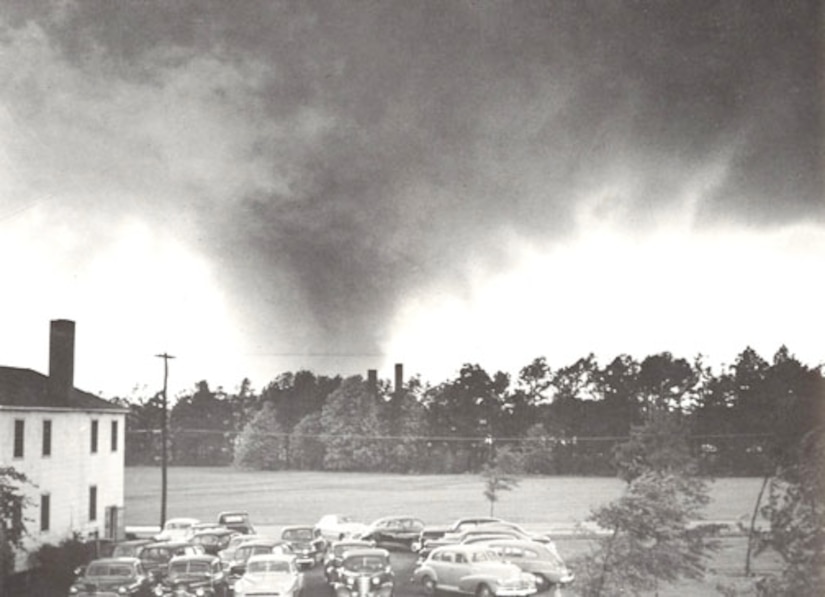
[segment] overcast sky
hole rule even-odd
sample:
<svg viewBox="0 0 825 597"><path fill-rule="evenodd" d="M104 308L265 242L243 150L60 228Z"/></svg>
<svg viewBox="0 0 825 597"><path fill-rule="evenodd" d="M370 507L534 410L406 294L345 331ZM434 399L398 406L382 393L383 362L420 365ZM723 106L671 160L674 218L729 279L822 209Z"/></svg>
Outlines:
<svg viewBox="0 0 825 597"><path fill-rule="evenodd" d="M325 374L365 374L369 367L390 379L394 362L434 384L452 377L466 361L513 373L539 355L557 368L593 351L603 364L623 352L638 358L665 350L688 359L702 353L710 363L730 363L748 345L769 359L783 343L806 364L825 363L825 200L823 180L822 16L818 1L562 2L226 2L6 1L0 7L0 364L48 371L48 321L63 317L77 321L76 386L106 396L155 393L163 382L159 352L172 352L170 391L177 392L202 379L233 390L245 376L259 389L281 372L306 368Z"/></svg>

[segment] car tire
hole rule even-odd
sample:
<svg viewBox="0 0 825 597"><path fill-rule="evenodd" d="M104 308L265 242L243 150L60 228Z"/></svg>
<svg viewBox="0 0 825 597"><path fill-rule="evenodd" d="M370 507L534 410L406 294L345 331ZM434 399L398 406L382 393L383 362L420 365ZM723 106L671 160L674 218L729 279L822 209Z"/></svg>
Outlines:
<svg viewBox="0 0 825 597"><path fill-rule="evenodd" d="M477 588L476 593L476 597L495 597L495 594L487 584L480 584Z"/></svg>
<svg viewBox="0 0 825 597"><path fill-rule="evenodd" d="M550 582L546 577L541 574L535 574L536 581L536 585L537 593L541 593L546 591L551 588L553 583Z"/></svg>
<svg viewBox="0 0 825 597"><path fill-rule="evenodd" d="M436 582L431 576L425 576L421 578L421 583L425 594L431 597L435 596L439 593Z"/></svg>

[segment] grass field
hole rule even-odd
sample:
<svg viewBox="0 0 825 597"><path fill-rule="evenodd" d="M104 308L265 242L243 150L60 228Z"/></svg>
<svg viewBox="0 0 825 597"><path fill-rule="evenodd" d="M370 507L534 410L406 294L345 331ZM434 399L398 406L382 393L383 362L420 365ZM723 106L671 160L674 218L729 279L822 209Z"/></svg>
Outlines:
<svg viewBox="0 0 825 597"><path fill-rule="evenodd" d="M483 483L478 475L433 475L411 476L361 473L283 472L245 471L220 467L171 467L168 472L168 517L187 515L211 521L219 510L241 508L248 510L254 522L270 525L313 523L324 514L335 512L348 513L367 522L381 516L404 513L420 517L428 524L446 523L462 516L489 514L489 504L482 495ZM585 519L592 508L616 498L624 485L616 478L590 477L524 477L516 490L503 494L495 509L495 515L534 527L568 526ZM161 472L155 467L127 467L126 472L126 524L156 524L159 518ZM753 478L726 478L713 481L710 487L712 500L705 513L707 520L733 520L750 515L761 481Z"/></svg>
<svg viewBox="0 0 825 597"><path fill-rule="evenodd" d="M443 524L463 516L489 514L489 504L482 495L483 483L478 475L433 475L411 476L358 473L284 472L245 471L217 467L171 467L168 472L168 494L167 517L192 516L205 521L213 521L220 510L239 509L248 510L254 523L268 533L288 524L313 524L323 515L329 513L347 513L365 522L387 515L404 513L418 516L428 524ZM563 533L586 519L591 509L618 497L624 485L619 479L595 477L525 477L515 490L503 494L495 509L495 515L520 523L531 530L555 533L561 554L569 561L592 548L592 541L565 537ZM701 583L691 582L661 589L659 596L695 597L718 594L714 589L717 583L741 584L745 553L744 538L724 538L720 551L714 557L708 577ZM126 525L156 525L159 521L161 472L157 467L127 467L126 472ZM715 521L736 521L750 516L762 480L753 478L726 478L713 481L710 486L711 502L705 512L705 519ZM769 554L756 559L755 572L777 571L779 565L776 557Z"/></svg>

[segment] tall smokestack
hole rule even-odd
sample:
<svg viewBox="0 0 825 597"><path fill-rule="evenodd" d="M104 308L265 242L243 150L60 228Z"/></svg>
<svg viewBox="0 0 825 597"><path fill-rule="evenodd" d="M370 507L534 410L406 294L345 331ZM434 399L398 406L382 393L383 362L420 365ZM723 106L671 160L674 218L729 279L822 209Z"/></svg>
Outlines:
<svg viewBox="0 0 825 597"><path fill-rule="evenodd" d="M377 394L378 383L377 378L377 370L373 369L369 369L367 372L367 384L369 392L374 396L378 395Z"/></svg>
<svg viewBox="0 0 825 597"><path fill-rule="evenodd" d="M403 364L398 362L395 366L395 383L394 390L396 396L400 396L402 392L403 388Z"/></svg>
<svg viewBox="0 0 825 597"><path fill-rule="evenodd" d="M75 337L75 322L68 320L52 320L50 334L49 380L48 385L50 398L60 404L68 404L74 385L74 359Z"/></svg>

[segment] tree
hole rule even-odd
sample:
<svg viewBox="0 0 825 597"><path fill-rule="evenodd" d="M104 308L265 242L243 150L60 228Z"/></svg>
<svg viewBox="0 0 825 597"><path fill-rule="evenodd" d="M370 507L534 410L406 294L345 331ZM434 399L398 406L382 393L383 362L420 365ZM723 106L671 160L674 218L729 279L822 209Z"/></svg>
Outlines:
<svg viewBox="0 0 825 597"><path fill-rule="evenodd" d="M12 467L0 467L0 594L6 594L3 590L7 579L13 570L14 556L15 549L21 549L23 538L27 534L26 524L28 520L22 514L31 501L24 493L23 487L31 484L25 475Z"/></svg>
<svg viewBox="0 0 825 597"><path fill-rule="evenodd" d="M270 404L266 404L262 410L246 425L238 437L235 449L234 462L235 466L266 470L276 470L285 468L287 460L285 435L279 423L274 407Z"/></svg>
<svg viewBox="0 0 825 597"><path fill-rule="evenodd" d="M795 462L781 467L772 481L768 502L763 509L763 514L770 522L770 530L760 534L758 552L770 547L784 559L785 567L780 577L764 579L758 586L762 595L800 597L825 594L825 469L822 464L825 457L825 427L808 432L798 444Z"/></svg>
<svg viewBox="0 0 825 597"><path fill-rule="evenodd" d="M588 597L620 594L636 594L657 589L660 582L672 582L682 578L700 578L704 572L704 562L713 545L707 538L707 529L693 528L691 522L700 518L701 510L708 502L706 483L697 476L698 464L690 453L687 437L688 430L681 413L656 409L648 411L648 420L643 426L634 428L629 441L616 447L615 457L620 476L628 483L624 495L612 502L593 511L589 519L610 532L594 552L580 562L582 594ZM664 406L665 401L653 401Z"/></svg>
<svg viewBox="0 0 825 597"><path fill-rule="evenodd" d="M290 445L289 455L290 466L303 470L323 470L324 463L325 445L320 437L323 432L320 411L305 416L293 429L289 437Z"/></svg>
<svg viewBox="0 0 825 597"><path fill-rule="evenodd" d="M499 501L501 492L511 491L519 485L518 475L523 469L522 461L520 455L507 447L502 447L491 460L483 465L481 475L484 481L484 489L483 493L490 505L490 517L494 516L494 504Z"/></svg>
<svg viewBox="0 0 825 597"><path fill-rule="evenodd" d="M359 375L344 380L340 387L329 396L321 412L321 424L325 442L324 468L328 470L353 470L368 471L381 470L384 461L380 441L372 438L383 435L378 415L378 405L375 397Z"/></svg>

